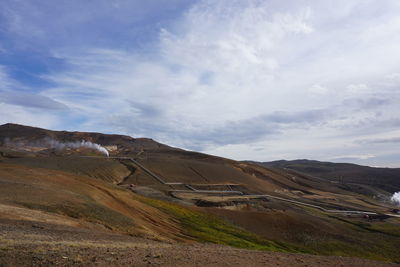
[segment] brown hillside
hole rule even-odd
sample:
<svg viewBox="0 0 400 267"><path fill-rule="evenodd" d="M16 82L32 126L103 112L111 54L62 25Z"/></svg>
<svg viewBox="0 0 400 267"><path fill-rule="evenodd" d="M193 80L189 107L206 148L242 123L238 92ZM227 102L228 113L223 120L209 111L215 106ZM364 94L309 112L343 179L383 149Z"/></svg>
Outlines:
<svg viewBox="0 0 400 267"><path fill-rule="evenodd" d="M303 252L312 254L354 256L386 261L400 261L397 248L400 238L400 220L393 211L394 206L386 200L391 194L382 188L364 184L363 190L355 188L349 184L332 182L317 176L286 168L261 166L250 162L239 162L215 156L173 148L156 142L150 139L97 133L54 131L12 124L0 125L0 218L7 225L13 221L43 223L57 227L67 227L107 235L119 234L173 242L208 242L252 249L287 252ZM48 138L61 142L74 142L89 141L100 145L109 150L111 157L107 157L90 148L77 147L58 150L45 146ZM16 238L13 226L9 226L10 239Z"/></svg>

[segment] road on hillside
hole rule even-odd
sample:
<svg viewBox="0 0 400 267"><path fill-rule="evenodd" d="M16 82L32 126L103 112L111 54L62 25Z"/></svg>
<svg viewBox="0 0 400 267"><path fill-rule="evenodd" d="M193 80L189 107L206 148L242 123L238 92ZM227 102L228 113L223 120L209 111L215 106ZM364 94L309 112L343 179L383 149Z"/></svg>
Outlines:
<svg viewBox="0 0 400 267"><path fill-rule="evenodd" d="M237 194L242 196L240 197L257 198L268 198L282 201L290 203L296 205L300 205L315 208L328 213L345 214L352 214L375 215L379 215L378 213L369 211L349 210L343 210L327 209L321 206L316 205L294 200L275 196L267 194L249 195L245 195L242 191L222 190L198 190L190 185L179 182L167 182L159 176L140 163L133 157L106 157L112 159L129 160L155 179L162 184L167 185L183 185L191 190L170 190L170 192L185 192L190 193L209 194ZM400 217L400 215L388 214L383 214L392 217ZM87 156L83 157L98 158L103 158L105 157ZM144 152L139 152L138 156L139 155Z"/></svg>

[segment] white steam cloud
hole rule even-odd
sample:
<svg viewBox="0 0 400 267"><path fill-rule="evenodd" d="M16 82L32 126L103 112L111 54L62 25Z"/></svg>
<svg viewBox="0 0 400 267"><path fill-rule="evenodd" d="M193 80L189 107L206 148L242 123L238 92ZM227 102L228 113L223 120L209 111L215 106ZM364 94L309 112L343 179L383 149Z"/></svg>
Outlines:
<svg viewBox="0 0 400 267"><path fill-rule="evenodd" d="M15 149L21 149L31 151L38 151L42 150L46 148L50 148L58 150L62 150L70 148L71 149L86 148L94 150L106 155L108 158L109 154L108 150L99 144L84 140L78 141L61 142L61 141L48 137L34 141L30 141L23 138L15 138L13 141L9 138L4 138L3 142L0 142L0 145Z"/></svg>
<svg viewBox="0 0 400 267"><path fill-rule="evenodd" d="M395 204L399 206L400 206L400 192L395 192L391 198L391 201Z"/></svg>
<svg viewBox="0 0 400 267"><path fill-rule="evenodd" d="M67 142L61 142L57 140L51 139L47 139L46 141L50 146L50 147L58 150L62 150L68 148L76 149L79 148L84 148L93 149L99 151L99 152L105 154L108 158L109 154L109 153L107 149L96 143L93 143L89 141L81 140L83 141Z"/></svg>

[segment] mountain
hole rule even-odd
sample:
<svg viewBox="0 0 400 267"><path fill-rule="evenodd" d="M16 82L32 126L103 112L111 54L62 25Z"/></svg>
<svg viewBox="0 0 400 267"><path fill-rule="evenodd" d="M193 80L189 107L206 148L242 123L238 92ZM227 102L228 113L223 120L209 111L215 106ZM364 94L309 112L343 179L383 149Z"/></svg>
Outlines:
<svg viewBox="0 0 400 267"><path fill-rule="evenodd" d="M103 146L116 146L116 149L111 148L111 153L117 155L125 155L134 154L144 149L159 150L165 149L174 150L170 147L159 143L151 139L145 138L133 138L129 136L110 134L74 132L62 131L52 131L44 129L8 123L0 126L0 144L3 146L7 144L22 148L38 146L36 147L46 146L46 141L51 140L56 140L62 142L78 142L84 140L99 144Z"/></svg>
<svg viewBox="0 0 400 267"><path fill-rule="evenodd" d="M204 266L210 260L234 264L236 255L241 255L237 262L260 265L265 257L273 259L276 264L295 264L301 261L317 266L322 259L312 255L328 255L360 257L372 260L399 262L398 247L400 240L400 219L395 206L388 200L398 185L396 179L385 178L386 170L346 164L336 167L342 176L340 181L335 180L335 164L312 162L280 162L268 163L242 162L172 147L147 138L135 138L122 135L79 132L55 131L13 124L0 125L0 231L4 245L0 245L0 265L27 265L33 262L38 265L92 265L96 262L105 265L142 265L147 262L174 265L192 265L196 254ZM323 259L324 265L348 264L374 266L382 262L330 257ZM361 172L375 171L386 182L363 182ZM245 249L236 250L222 246L209 245L211 243ZM315 172L303 171L312 164ZM265 252L254 253L246 249L260 250Z"/></svg>
<svg viewBox="0 0 400 267"><path fill-rule="evenodd" d="M334 182L345 184L355 184L368 185L379 188L392 193L400 191L400 168L378 168L346 163L335 163L301 159L303 160L293 160L291 161L281 160L269 162L265 162L255 163L261 165L261 166L279 168L285 168L309 175L322 178Z"/></svg>

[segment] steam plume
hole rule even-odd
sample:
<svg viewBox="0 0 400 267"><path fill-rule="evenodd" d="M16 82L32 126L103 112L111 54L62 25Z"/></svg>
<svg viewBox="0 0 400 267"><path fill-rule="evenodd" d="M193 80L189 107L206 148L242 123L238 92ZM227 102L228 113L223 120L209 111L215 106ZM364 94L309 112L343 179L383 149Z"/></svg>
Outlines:
<svg viewBox="0 0 400 267"><path fill-rule="evenodd" d="M399 206L400 206L400 192L396 192L396 194L395 192L391 198L391 201L395 204Z"/></svg>
<svg viewBox="0 0 400 267"><path fill-rule="evenodd" d="M79 142L80 141L70 142L61 142L57 140L51 139L47 139L46 141L50 146L50 147L58 150L62 150L68 148L76 149L79 148L84 148L93 149L99 151L99 152L105 154L108 158L109 154L109 153L107 149L96 143L91 143L93 142L83 140Z"/></svg>

